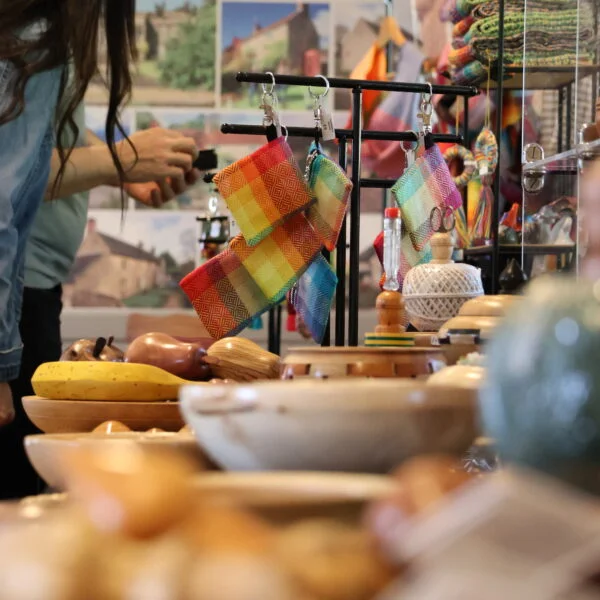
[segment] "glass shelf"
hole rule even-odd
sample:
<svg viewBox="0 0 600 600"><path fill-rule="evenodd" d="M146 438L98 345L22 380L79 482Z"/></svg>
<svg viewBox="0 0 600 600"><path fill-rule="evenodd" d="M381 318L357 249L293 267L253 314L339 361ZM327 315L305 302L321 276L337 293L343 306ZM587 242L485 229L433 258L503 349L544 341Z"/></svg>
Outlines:
<svg viewBox="0 0 600 600"><path fill-rule="evenodd" d="M541 160L523 164L523 173L530 173L534 174L541 171L566 174L570 173L577 174L580 170L580 161L585 160L593 160L600 157L600 139L591 142L579 144L573 148L564 152L547 157Z"/></svg>
<svg viewBox="0 0 600 600"><path fill-rule="evenodd" d="M577 80L600 72L600 65L574 65L563 67L550 67L508 66L504 68L505 77L503 81L503 88L507 90L521 90L525 88L529 91L538 90L557 90L573 84ZM489 86L493 89L497 86L498 74L498 68Z"/></svg>

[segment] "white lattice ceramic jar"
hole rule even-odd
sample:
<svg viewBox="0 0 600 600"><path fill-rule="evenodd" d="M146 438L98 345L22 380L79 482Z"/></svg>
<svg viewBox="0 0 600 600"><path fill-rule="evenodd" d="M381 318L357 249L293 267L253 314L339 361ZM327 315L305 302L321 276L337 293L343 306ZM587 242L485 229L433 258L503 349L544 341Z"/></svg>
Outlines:
<svg viewBox="0 0 600 600"><path fill-rule="evenodd" d="M454 263L451 259L453 247L450 235L446 233L436 233L431 240L433 259L430 263L416 266L409 271L404 280L402 293L404 298L407 317L412 326L421 331L437 331L447 321L458 314L461 307L467 300L483 295L483 289L480 269L466 264Z"/></svg>

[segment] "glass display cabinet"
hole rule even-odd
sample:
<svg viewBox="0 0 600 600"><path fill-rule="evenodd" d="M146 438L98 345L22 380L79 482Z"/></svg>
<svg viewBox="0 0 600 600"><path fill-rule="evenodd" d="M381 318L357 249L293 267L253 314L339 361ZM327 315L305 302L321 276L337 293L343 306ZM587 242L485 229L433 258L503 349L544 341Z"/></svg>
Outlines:
<svg viewBox="0 0 600 600"><path fill-rule="evenodd" d="M494 203L491 213L491 238L473 245L464 252L466 261L481 267L487 294L501 291L501 276L507 265L517 263L528 278L550 271L576 270L585 247L578 220L581 174L600 153L600 131L596 125L596 102L600 70L598 51L598 17L600 0L473 0L470 18L479 24L469 40L479 60L486 63L490 74L488 83L480 83L483 92L488 84L493 111L491 123L498 141L500 160L493 191Z"/></svg>
<svg viewBox="0 0 600 600"><path fill-rule="evenodd" d="M584 254L586 245L579 218L580 183L583 172L600 153L600 133L596 124L596 101L600 71L597 45L599 0L525 0L519 3L523 6L523 51L521 102L521 202L506 207L500 220L498 233L501 249L517 258L527 276L531 278L548 271L578 271L579 257ZM506 35L505 46L512 47L512 41ZM516 244L513 252L506 246Z"/></svg>

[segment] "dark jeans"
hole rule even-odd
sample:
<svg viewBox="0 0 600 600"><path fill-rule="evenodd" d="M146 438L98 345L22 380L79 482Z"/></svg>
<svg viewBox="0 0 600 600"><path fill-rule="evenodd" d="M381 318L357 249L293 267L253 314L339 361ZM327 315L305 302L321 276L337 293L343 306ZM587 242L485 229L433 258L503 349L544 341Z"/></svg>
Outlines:
<svg viewBox="0 0 600 600"><path fill-rule="evenodd" d="M28 418L23 409L22 398L33 394L31 379L38 366L46 362L58 361L62 350L60 324L60 317L62 309L62 286L47 290L26 287L24 291L20 331L24 347L19 378L11 384L16 414L15 420L10 425L0 428L0 499L4 500L21 498L41 492L44 486L29 462L23 444L25 436L40 432Z"/></svg>

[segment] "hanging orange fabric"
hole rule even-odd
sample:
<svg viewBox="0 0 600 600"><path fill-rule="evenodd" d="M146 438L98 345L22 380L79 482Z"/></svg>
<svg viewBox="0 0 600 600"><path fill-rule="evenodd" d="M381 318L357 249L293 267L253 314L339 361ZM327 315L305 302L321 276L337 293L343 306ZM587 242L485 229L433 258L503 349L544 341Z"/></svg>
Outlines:
<svg viewBox="0 0 600 600"><path fill-rule="evenodd" d="M375 43L371 47L367 53L355 68L350 75L350 79L356 79L374 81L387 81L387 75L386 52ZM366 124L373 111L380 103L383 97L383 91L363 90L363 123ZM347 126L351 128L351 117Z"/></svg>

